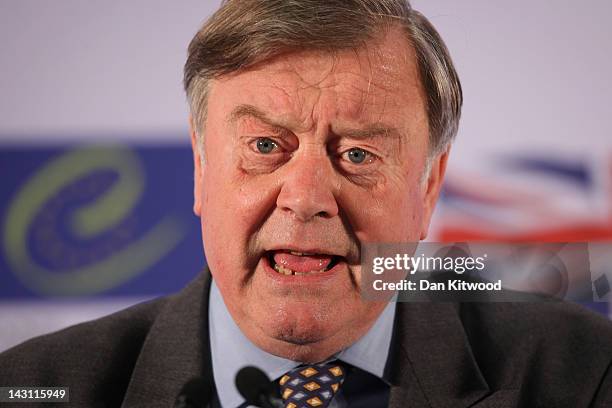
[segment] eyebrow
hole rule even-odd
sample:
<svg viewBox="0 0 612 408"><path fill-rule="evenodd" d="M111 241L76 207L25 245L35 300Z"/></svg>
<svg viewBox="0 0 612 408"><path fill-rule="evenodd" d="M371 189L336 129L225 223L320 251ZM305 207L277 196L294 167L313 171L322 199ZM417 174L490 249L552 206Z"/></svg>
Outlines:
<svg viewBox="0 0 612 408"><path fill-rule="evenodd" d="M395 139L401 137L400 133L396 128L380 123L373 123L361 129L354 129L348 128L332 132L338 136L361 140L376 137L390 137ZM268 125L280 130L287 131L286 126L278 123L271 119L263 112L254 106L247 104L241 104L232 110L230 117L230 121L235 122L245 117L251 117L259 120Z"/></svg>
<svg viewBox="0 0 612 408"><path fill-rule="evenodd" d="M276 123L272 120L264 113L253 105L243 104L233 109L229 117L231 122L235 122L245 117L251 117L259 120L270 126L280 129L285 128L280 124Z"/></svg>
<svg viewBox="0 0 612 408"><path fill-rule="evenodd" d="M367 126L362 129L340 129L335 132L338 135L358 140L384 136L385 137L390 137L395 139L401 137L400 132L396 128L379 123L375 123Z"/></svg>

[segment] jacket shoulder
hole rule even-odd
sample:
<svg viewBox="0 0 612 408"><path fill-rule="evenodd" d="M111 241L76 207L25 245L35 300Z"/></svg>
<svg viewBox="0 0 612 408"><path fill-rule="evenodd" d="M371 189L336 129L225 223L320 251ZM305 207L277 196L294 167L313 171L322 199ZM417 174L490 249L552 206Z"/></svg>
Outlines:
<svg viewBox="0 0 612 408"><path fill-rule="evenodd" d="M580 305L564 302L550 302L530 303L487 303L462 304L461 316L470 345L487 381L493 386L521 388L524 395L531 395L538 399L561 402L564 397L583 395L586 407L605 381L609 381L610 369L612 362L612 322Z"/></svg>
<svg viewBox="0 0 612 408"><path fill-rule="evenodd" d="M102 318L73 326L57 332L31 339L0 354L0 386L65 386L82 389L87 387L95 400L102 401L113 395L122 395L129 382L130 375L145 339L160 309L165 302L164 298L143 303ZM114 406L111 401L107 406Z"/></svg>
<svg viewBox="0 0 612 408"><path fill-rule="evenodd" d="M553 348L557 351L569 348L565 351L575 351L574 347L580 344L583 354L605 354L612 357L612 322L602 316L574 303L550 301L551 302L536 302L512 303L508 302L490 303L464 303L461 307L461 318L468 333L485 329L488 334L502 344L518 342L523 345L541 346L546 345Z"/></svg>

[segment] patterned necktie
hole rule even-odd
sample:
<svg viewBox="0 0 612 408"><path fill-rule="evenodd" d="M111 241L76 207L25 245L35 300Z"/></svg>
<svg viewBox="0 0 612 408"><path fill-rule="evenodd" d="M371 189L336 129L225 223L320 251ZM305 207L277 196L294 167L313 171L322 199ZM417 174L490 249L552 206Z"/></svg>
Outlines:
<svg viewBox="0 0 612 408"><path fill-rule="evenodd" d="M282 377L279 381L281 388L281 395L286 408L311 408L316 407L323 408L327 407L343 382L345 378L345 369L336 362L312 365L302 365L290 371Z"/></svg>

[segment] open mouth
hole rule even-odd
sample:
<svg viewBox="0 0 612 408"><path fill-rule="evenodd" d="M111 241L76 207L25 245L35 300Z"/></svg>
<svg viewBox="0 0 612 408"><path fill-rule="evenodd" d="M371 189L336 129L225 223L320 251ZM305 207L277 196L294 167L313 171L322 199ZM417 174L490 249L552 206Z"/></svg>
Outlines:
<svg viewBox="0 0 612 408"><path fill-rule="evenodd" d="M267 258L269 263L276 272L283 275L292 276L301 276L317 274L327 272L333 268L345 258L335 255L323 254L300 252L288 250L275 250L266 252Z"/></svg>

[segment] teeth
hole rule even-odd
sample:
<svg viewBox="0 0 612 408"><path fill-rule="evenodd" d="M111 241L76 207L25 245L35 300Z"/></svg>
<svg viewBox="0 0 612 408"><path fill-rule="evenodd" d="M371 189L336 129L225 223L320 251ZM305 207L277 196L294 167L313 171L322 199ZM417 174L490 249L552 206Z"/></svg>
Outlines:
<svg viewBox="0 0 612 408"><path fill-rule="evenodd" d="M288 276L304 276L310 274L315 274L325 272L325 269L317 270L318 271L300 272L296 272L292 270L281 265L275 264L274 265L274 269L279 273Z"/></svg>
<svg viewBox="0 0 612 408"><path fill-rule="evenodd" d="M302 252L294 251L289 251L290 254L297 256L309 256L316 255L313 253Z"/></svg>
<svg viewBox="0 0 612 408"><path fill-rule="evenodd" d="M274 268L277 272L282 274L285 275L292 275L294 272L292 270L281 265L276 264L275 263Z"/></svg>

